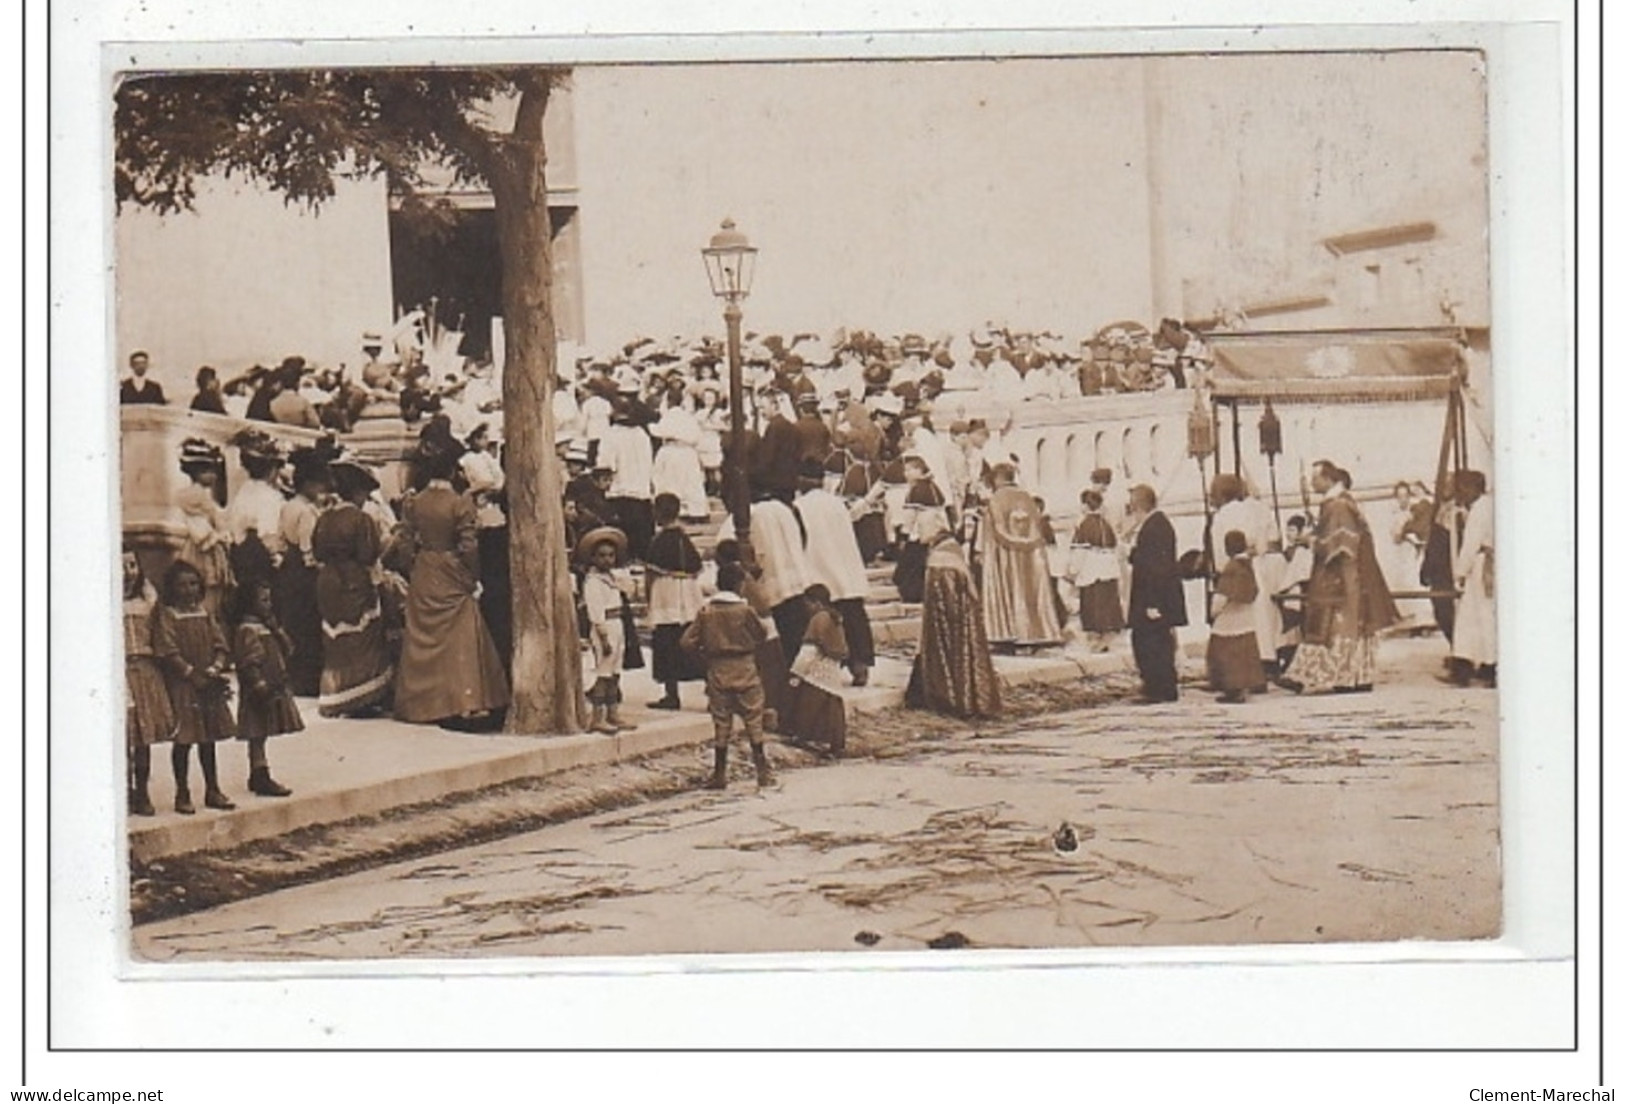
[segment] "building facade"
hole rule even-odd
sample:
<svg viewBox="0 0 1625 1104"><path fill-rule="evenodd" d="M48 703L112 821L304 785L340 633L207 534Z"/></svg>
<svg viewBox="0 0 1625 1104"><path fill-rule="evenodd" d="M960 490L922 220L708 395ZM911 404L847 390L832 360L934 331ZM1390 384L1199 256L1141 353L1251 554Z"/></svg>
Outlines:
<svg viewBox="0 0 1625 1104"><path fill-rule="evenodd" d="M556 311L562 336L592 346L721 330L697 252L727 215L762 249L746 329L789 334L855 326L880 332L959 333L989 320L1081 337L1118 318L1151 323L1164 314L1252 329L1488 325L1484 89L1481 58L1467 51L1294 55L581 67L549 106L549 202L555 217ZM351 362L360 337L415 307L434 308L440 324L465 331L474 355L500 344L499 293L489 192L447 188L443 196L468 214L456 233L434 241L414 238L381 180L348 181L316 212L236 181L204 181L195 212L163 217L127 208L114 216L118 351L149 350L160 382L180 395L204 362L230 372L297 353L321 365Z"/></svg>

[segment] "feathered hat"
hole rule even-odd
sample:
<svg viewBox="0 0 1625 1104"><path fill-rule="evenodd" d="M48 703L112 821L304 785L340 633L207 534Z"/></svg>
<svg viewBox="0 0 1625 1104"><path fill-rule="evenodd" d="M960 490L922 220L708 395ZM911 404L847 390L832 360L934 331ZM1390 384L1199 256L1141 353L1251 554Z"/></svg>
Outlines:
<svg viewBox="0 0 1625 1104"><path fill-rule="evenodd" d="M223 460L223 454L218 447L200 438L188 438L182 442L179 461L181 470L188 474L202 470L216 470Z"/></svg>

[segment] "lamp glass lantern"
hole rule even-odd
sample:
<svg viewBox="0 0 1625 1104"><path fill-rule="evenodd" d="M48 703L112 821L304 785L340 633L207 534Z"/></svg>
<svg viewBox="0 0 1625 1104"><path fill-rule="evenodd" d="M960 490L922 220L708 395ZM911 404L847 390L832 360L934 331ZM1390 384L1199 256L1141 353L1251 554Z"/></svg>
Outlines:
<svg viewBox="0 0 1625 1104"><path fill-rule="evenodd" d="M717 297L735 303L749 295L754 273L754 266L757 250L730 218L723 221L720 230L710 238L710 245L701 251L713 293Z"/></svg>

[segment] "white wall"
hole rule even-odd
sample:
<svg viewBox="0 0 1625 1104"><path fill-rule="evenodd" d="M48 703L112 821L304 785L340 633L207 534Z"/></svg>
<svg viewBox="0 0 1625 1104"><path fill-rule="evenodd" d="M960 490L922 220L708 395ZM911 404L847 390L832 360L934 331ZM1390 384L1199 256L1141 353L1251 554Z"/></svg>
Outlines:
<svg viewBox="0 0 1625 1104"><path fill-rule="evenodd" d="M731 216L761 250L754 293L746 306L746 327L770 333L852 326L888 332L960 330L993 318L1082 334L1114 319L1147 316L1150 298L1142 84L1136 59L1099 60L599 68L576 71L575 101L588 343L614 344L633 336L720 331L719 307L709 293L699 253L724 216Z"/></svg>
<svg viewBox="0 0 1625 1104"><path fill-rule="evenodd" d="M588 344L721 330L720 310L709 292L698 251L729 214L762 250L745 326L764 332L825 331L844 325L890 332L964 330L991 318L1080 336L1119 318L1152 321L1161 312L1200 316L1218 300L1289 294L1321 282L1334 289L1334 303L1309 314L1272 316L1270 326L1437 324L1437 289L1462 300L1461 322L1488 324L1483 82L1476 54L1439 52L883 63L581 67L550 118L555 187L579 186L583 310ZM203 185L197 213L165 217L127 210L117 218L120 362L136 346L152 351L161 381L181 395L200 362L232 368L296 352L329 363L355 358L358 333L390 322L388 214L382 182L346 183L318 216L224 181ZM1328 235L1423 219L1439 225L1437 238L1416 248L1426 269L1425 291L1357 312L1321 240Z"/></svg>
<svg viewBox="0 0 1625 1104"><path fill-rule="evenodd" d="M1154 132L1163 170L1157 205L1167 244L1163 267L1182 294L1170 309L1188 316L1206 315L1217 299L1263 298L1325 283L1334 290L1334 304L1308 316L1272 316L1270 326L1435 325L1445 322L1436 309L1440 292L1457 298L1462 324L1488 325L1486 106L1482 59L1472 51L1162 58L1150 61L1148 84L1161 104ZM1391 296L1376 310L1361 310L1349 284L1363 257L1353 254L1340 265L1320 243L1322 238L1423 220L1438 225L1435 240L1383 255L1390 269L1414 255L1424 267L1424 294Z"/></svg>
<svg viewBox="0 0 1625 1104"><path fill-rule="evenodd" d="M360 334L392 324L392 310L387 196L383 180L340 181L336 195L315 213L284 204L281 198L230 180L199 180L196 210L166 216L127 207L116 216L117 366L125 364L131 350L146 349L152 357L153 371L173 400L190 398L196 367L209 362L227 374L256 363L275 363L294 353L321 364L358 363Z"/></svg>

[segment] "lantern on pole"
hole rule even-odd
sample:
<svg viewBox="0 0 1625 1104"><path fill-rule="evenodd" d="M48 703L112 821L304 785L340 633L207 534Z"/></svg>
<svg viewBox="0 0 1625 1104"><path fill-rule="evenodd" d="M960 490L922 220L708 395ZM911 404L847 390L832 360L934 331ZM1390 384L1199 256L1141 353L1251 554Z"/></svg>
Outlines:
<svg viewBox="0 0 1625 1104"><path fill-rule="evenodd" d="M1269 467L1272 497L1277 533L1282 533L1277 484L1276 465L1276 458L1282 451L1282 429L1280 420L1274 411L1271 401L1266 397L1264 410L1259 423L1260 451L1266 455Z"/></svg>
<svg viewBox="0 0 1625 1104"><path fill-rule="evenodd" d="M728 217L701 251L713 294L724 301L729 377L730 438L727 459L729 509L742 550L749 548L750 496L744 465L744 409L741 350L742 301L750 293L757 250Z"/></svg>
<svg viewBox="0 0 1625 1104"><path fill-rule="evenodd" d="M1187 422L1187 452L1199 462L1204 519L1202 576L1204 580L1204 610L1211 608L1212 569L1214 561L1212 542L1212 516L1205 462L1208 456L1214 453L1216 448L1216 427L1213 413L1201 388L1193 389L1193 406Z"/></svg>
<svg viewBox="0 0 1625 1104"><path fill-rule="evenodd" d="M1193 407L1188 419L1187 430L1187 452L1205 466L1205 459L1214 452L1216 434L1213 416L1199 392L1195 392Z"/></svg>

